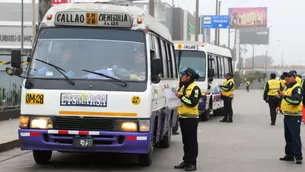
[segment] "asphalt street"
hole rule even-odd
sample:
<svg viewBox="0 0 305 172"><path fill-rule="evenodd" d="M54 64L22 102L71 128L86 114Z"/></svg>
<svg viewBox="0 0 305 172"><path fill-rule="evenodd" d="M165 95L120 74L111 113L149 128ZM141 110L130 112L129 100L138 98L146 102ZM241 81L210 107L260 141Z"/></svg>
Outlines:
<svg viewBox="0 0 305 172"><path fill-rule="evenodd" d="M199 139L198 171L205 172L285 172L289 171L298 172L305 172L305 164L301 165L297 165L293 162L282 162L278 160L284 153L284 142L283 117L279 114L276 126L270 126L270 120L268 107L266 103L262 101L262 91L251 91L248 93L245 91L237 91L236 96L233 102L234 106L234 123L219 123L220 117L213 117L209 122L201 122L198 129ZM137 157L130 155L98 154L80 154L54 153L50 165L36 165L33 159L31 151L21 151L17 148L6 152L0 153L0 172L76 172L80 171L85 172L123 172L127 171L140 172L140 171L151 172L164 171L169 172L182 171L173 169L173 165L180 161L183 153L182 151L181 134L172 138L173 142L169 149L156 149L153 158L153 164L149 167L139 167L137 164ZM305 125L302 123L302 135L303 143L305 140Z"/></svg>

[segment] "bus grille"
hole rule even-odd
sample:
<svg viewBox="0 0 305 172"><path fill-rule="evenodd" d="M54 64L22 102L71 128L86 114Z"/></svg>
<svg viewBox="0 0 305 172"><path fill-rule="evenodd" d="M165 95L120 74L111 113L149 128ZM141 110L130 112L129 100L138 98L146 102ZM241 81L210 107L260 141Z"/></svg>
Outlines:
<svg viewBox="0 0 305 172"><path fill-rule="evenodd" d="M62 116L58 117L54 117L53 125L54 129L73 130L90 130L109 131L113 131L114 121L113 119L109 119L92 117L81 117L83 118L77 117L65 117Z"/></svg>

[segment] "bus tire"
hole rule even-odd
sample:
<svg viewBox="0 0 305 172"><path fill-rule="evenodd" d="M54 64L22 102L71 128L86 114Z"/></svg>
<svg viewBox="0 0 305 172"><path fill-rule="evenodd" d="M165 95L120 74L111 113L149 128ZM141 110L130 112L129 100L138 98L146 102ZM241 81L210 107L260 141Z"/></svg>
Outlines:
<svg viewBox="0 0 305 172"><path fill-rule="evenodd" d="M167 132L166 133L163 137L161 141L160 142L160 148L169 148L171 144L171 135L172 137L171 127L169 127Z"/></svg>
<svg viewBox="0 0 305 172"><path fill-rule="evenodd" d="M146 154L140 154L138 155L139 159L139 165L142 166L150 166L152 163L152 148L150 148L148 153Z"/></svg>
<svg viewBox="0 0 305 172"><path fill-rule="evenodd" d="M33 150L33 155L34 159L37 164L48 164L52 156L52 151L47 151Z"/></svg>

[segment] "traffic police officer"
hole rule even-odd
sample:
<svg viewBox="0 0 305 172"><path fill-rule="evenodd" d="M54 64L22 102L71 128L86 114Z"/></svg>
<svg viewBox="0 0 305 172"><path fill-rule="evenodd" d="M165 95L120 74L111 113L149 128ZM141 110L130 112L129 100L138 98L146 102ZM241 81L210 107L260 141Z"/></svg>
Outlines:
<svg viewBox="0 0 305 172"><path fill-rule="evenodd" d="M183 84L181 88L176 94L177 97L181 99L182 105L177 110L179 117L180 127L182 135L182 139L184 146L183 148L184 150L183 162L179 163L178 165L174 166L177 169L185 169L185 171L193 171L197 169L197 161L196 161L198 154L197 130L199 119L199 113L198 109L199 101L201 94L200 88L195 84L194 79L198 79L199 75L191 68L187 68L186 70L181 73L181 80Z"/></svg>
<svg viewBox="0 0 305 172"><path fill-rule="evenodd" d="M286 78L286 87L283 92L279 91L279 95L282 99L279 109L281 109L282 113L285 115L284 120L285 142L286 140L285 153L286 155L279 160L286 161L294 161L295 158L297 164L302 164L302 144L300 135L300 131L302 118L302 90L301 86L297 83L296 78L296 71L290 71Z"/></svg>
<svg viewBox="0 0 305 172"><path fill-rule="evenodd" d="M271 73L270 78L270 80L266 83L264 91L264 100L269 104L271 121L271 125L275 125L277 113L276 109L278 106L280 101L280 97L279 96L278 91L282 90L281 86L281 82L278 80L276 80L276 75L275 73Z"/></svg>
<svg viewBox="0 0 305 172"><path fill-rule="evenodd" d="M233 74L231 73L227 73L226 76L227 81L225 81L223 85L219 85L222 91L221 92L221 96L224 102L224 108L225 112L224 117L220 122L233 122L233 114L232 101L234 93L234 86L235 86L233 78Z"/></svg>
<svg viewBox="0 0 305 172"><path fill-rule="evenodd" d="M296 77L296 81L300 86L302 81L301 77L299 77L299 74L298 76L296 70L292 70L289 72L293 72Z"/></svg>

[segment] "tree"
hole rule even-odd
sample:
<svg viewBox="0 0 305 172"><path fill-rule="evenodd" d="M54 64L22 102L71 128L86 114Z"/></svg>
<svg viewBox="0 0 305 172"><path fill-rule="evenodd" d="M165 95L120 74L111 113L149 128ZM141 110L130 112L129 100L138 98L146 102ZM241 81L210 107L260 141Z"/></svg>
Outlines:
<svg viewBox="0 0 305 172"><path fill-rule="evenodd" d="M235 88L238 89L239 88L241 83L242 83L242 78L239 73L240 72L235 72L234 75Z"/></svg>
<svg viewBox="0 0 305 172"><path fill-rule="evenodd" d="M266 65L266 63L267 61L267 65L272 65L274 62L273 58L269 56L268 55L267 60L266 60L266 56L264 55L258 55L260 56L255 56L254 59L254 65L257 67L262 67ZM246 58L245 61L246 66L252 66L252 59L253 61L252 57L250 58Z"/></svg>
<svg viewBox="0 0 305 172"><path fill-rule="evenodd" d="M266 74L262 72L258 71L253 71L255 72L247 72L244 77L252 83L254 81L262 82L266 78Z"/></svg>

